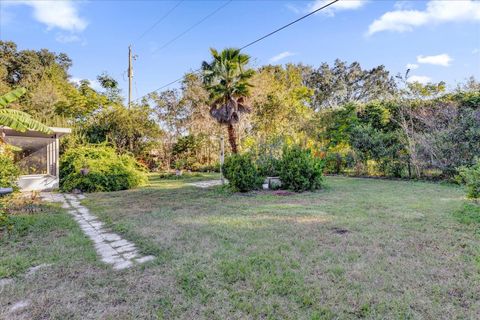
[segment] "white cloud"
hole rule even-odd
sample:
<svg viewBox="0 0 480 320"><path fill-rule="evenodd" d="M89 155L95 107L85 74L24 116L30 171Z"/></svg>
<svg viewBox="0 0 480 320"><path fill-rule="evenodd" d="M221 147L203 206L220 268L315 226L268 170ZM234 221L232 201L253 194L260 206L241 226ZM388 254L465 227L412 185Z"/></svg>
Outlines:
<svg viewBox="0 0 480 320"><path fill-rule="evenodd" d="M426 76L420 76L414 75L409 77L408 76L407 82L412 83L418 82L418 83L422 84L426 84L432 82L432 80L430 77Z"/></svg>
<svg viewBox="0 0 480 320"><path fill-rule="evenodd" d="M394 7L395 9L400 10L411 9L413 5L413 1L409 0L400 0L395 2Z"/></svg>
<svg viewBox="0 0 480 320"><path fill-rule="evenodd" d="M419 68L419 65L417 64L409 63L406 65L406 69L414 70Z"/></svg>
<svg viewBox="0 0 480 320"><path fill-rule="evenodd" d="M480 53L480 49L478 48L476 48L472 50L472 54L476 54Z"/></svg>
<svg viewBox="0 0 480 320"><path fill-rule="evenodd" d="M425 56L421 55L417 56L417 62L423 64L429 64L443 66L448 67L453 59L447 54L439 54L441 55L429 56Z"/></svg>
<svg viewBox="0 0 480 320"><path fill-rule="evenodd" d="M77 85L80 85L82 80L86 80L89 81L90 85L90 87L96 91L102 91L103 89L103 88L99 82L95 78L94 80L81 78L75 77L71 77L69 81Z"/></svg>
<svg viewBox="0 0 480 320"><path fill-rule="evenodd" d="M471 0L444 1L440 0L430 0L427 4L426 9L422 11L418 10L405 10L403 9L387 12L370 24L367 35L371 35L377 32L386 31L391 31L402 32L411 31L416 27L427 25L432 25L449 22L470 21L480 21L480 2Z"/></svg>
<svg viewBox="0 0 480 320"><path fill-rule="evenodd" d="M269 63L275 63L279 61L288 57L296 55L296 53L288 52L290 51L286 51L274 56L269 59Z"/></svg>
<svg viewBox="0 0 480 320"><path fill-rule="evenodd" d="M34 1L21 0L17 1L9 1L4 4L9 5L26 5L33 8L33 15L36 20L46 25L49 30L56 28L72 32L79 32L84 30L88 24L86 20L79 16L76 3L70 0L56 1L38 0Z"/></svg>
<svg viewBox="0 0 480 320"><path fill-rule="evenodd" d="M349 10L354 10L359 8L369 1L367 0L341 0L318 12L331 16L333 16L336 11ZM301 9L297 8L297 7L287 3L287 8L297 14L302 13L308 13L318 9L326 5L332 1L330 0L314 0L308 4L305 8Z"/></svg>

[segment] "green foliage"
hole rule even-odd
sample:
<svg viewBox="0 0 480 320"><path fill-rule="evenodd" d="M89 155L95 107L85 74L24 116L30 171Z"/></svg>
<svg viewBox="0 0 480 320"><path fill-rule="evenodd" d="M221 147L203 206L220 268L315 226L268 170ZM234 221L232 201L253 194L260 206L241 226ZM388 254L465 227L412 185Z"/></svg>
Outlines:
<svg viewBox="0 0 480 320"><path fill-rule="evenodd" d="M20 169L16 166L11 157L4 153L0 153L0 188L17 188L17 181L20 174Z"/></svg>
<svg viewBox="0 0 480 320"><path fill-rule="evenodd" d="M346 166L346 159L341 153L337 152L328 152L325 158L325 172L335 174L339 174L343 172Z"/></svg>
<svg viewBox="0 0 480 320"><path fill-rule="evenodd" d="M323 179L322 175L323 171L324 163L321 159L314 157L310 150L302 149L301 147L294 145L294 146L284 148L283 155L280 166L280 177L282 182L282 186L294 191L301 192L308 190L314 190L321 187Z"/></svg>
<svg viewBox="0 0 480 320"><path fill-rule="evenodd" d="M272 156L267 156L263 155L258 158L256 162L258 167L259 174L264 177L274 177L279 176L280 172L281 160L276 158Z"/></svg>
<svg viewBox="0 0 480 320"><path fill-rule="evenodd" d="M460 175L465 183L467 190L467 197L471 198L476 199L480 198L480 159L477 159L477 162L473 166L469 167L464 167L460 169Z"/></svg>
<svg viewBox="0 0 480 320"><path fill-rule="evenodd" d="M179 138L177 142L173 145L172 150L172 156L175 160L174 165L176 169L184 169L196 171L200 166L196 161L196 153L198 152L201 145L201 139L200 139L193 135L188 135Z"/></svg>
<svg viewBox="0 0 480 320"><path fill-rule="evenodd" d="M337 107L353 102L365 102L380 99L391 98L396 90L396 86L395 82L383 65L367 70L362 69L358 62L354 62L348 66L346 62L336 59L333 66L330 66L326 63L322 63L318 69L310 70L305 78L307 85L314 90L312 106L317 111L323 109Z"/></svg>
<svg viewBox="0 0 480 320"><path fill-rule="evenodd" d="M145 106L126 108L120 105L115 104L90 117L84 125L81 131L87 141L91 143L99 143L108 142L114 145L117 150L121 152L131 152L138 158L148 149L153 146L157 138L161 136L161 131L155 121L151 119L152 110Z"/></svg>
<svg viewBox="0 0 480 320"><path fill-rule="evenodd" d="M0 126L4 126L9 127L17 131L24 132L28 130L33 130L46 133L51 133L51 129L40 122L35 120L28 114L19 110L11 109L5 107L9 104L15 101L26 93L26 88L18 88L7 93L0 97Z"/></svg>
<svg viewBox="0 0 480 320"><path fill-rule="evenodd" d="M234 154L225 159L223 170L224 176L228 179L230 187L234 190L242 192L246 192L252 190L258 189L263 183L264 179L259 173L257 168L249 154Z"/></svg>
<svg viewBox="0 0 480 320"><path fill-rule="evenodd" d="M144 184L147 180L146 175L134 158L127 154L118 155L113 148L101 145L88 145L68 150L63 156L60 163L60 183L62 191L70 191L77 189L85 192L114 191L128 189Z"/></svg>
<svg viewBox="0 0 480 320"><path fill-rule="evenodd" d="M480 228L480 207L478 204L470 203L464 203L463 207L454 213L454 217L461 223L469 225L473 224L474 225L478 225Z"/></svg>

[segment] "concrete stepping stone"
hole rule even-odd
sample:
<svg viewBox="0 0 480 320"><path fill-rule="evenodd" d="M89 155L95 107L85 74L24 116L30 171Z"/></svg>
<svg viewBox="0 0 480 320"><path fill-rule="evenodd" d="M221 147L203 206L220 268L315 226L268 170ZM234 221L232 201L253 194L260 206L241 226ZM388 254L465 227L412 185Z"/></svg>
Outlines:
<svg viewBox="0 0 480 320"><path fill-rule="evenodd" d="M115 241L121 240L121 237L116 234L112 233L106 233L102 234L102 236L105 240L110 242Z"/></svg>
<svg viewBox="0 0 480 320"><path fill-rule="evenodd" d="M187 183L187 185L189 185L201 188L207 188L215 186L222 185L222 181L220 180L209 180L205 181L201 181L197 182ZM226 183L227 183L226 179L225 182Z"/></svg>
<svg viewBox="0 0 480 320"><path fill-rule="evenodd" d="M124 239L121 236L106 229L103 223L98 220L96 216L90 213L89 209L81 205L79 200L85 199L85 195L62 194L42 193L41 196L44 200L52 202L61 202L63 207L71 214L82 230L93 242L98 255L103 262L112 266L114 270L121 270L129 268L135 265L147 262L155 259L155 256L141 256L138 251L134 243Z"/></svg>

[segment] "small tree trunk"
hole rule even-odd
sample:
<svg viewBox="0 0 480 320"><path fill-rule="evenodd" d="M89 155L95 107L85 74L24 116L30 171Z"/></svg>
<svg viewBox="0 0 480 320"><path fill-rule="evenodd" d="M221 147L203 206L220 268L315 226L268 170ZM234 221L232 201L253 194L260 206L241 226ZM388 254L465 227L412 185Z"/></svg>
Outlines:
<svg viewBox="0 0 480 320"><path fill-rule="evenodd" d="M228 132L229 142L231 147L232 153L236 154L237 152L238 154L236 139L235 129L233 125L229 123L228 128Z"/></svg>

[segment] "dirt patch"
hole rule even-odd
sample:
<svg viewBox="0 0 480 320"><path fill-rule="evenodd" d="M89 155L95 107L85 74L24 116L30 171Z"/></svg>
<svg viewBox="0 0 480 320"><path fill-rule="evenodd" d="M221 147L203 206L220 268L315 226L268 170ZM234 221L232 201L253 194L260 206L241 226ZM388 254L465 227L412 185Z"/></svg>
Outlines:
<svg viewBox="0 0 480 320"><path fill-rule="evenodd" d="M350 231L346 229L338 227L334 227L330 229L333 231L331 232L342 235L345 234L350 233Z"/></svg>
<svg viewBox="0 0 480 320"><path fill-rule="evenodd" d="M290 196L295 194L295 193L285 190L277 190L272 192L274 195L281 196Z"/></svg>

